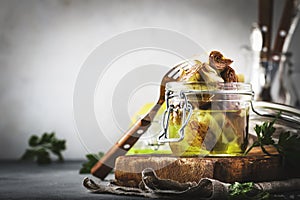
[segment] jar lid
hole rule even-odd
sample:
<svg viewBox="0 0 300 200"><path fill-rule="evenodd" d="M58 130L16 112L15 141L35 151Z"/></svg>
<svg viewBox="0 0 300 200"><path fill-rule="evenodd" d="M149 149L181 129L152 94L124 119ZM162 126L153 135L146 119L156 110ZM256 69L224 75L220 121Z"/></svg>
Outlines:
<svg viewBox="0 0 300 200"><path fill-rule="evenodd" d="M225 82L227 83L221 82L213 82L209 83L205 82L168 82L166 85L166 90L179 91L199 92L212 93L221 93L242 94L253 95L252 87L251 84L247 83L237 82Z"/></svg>

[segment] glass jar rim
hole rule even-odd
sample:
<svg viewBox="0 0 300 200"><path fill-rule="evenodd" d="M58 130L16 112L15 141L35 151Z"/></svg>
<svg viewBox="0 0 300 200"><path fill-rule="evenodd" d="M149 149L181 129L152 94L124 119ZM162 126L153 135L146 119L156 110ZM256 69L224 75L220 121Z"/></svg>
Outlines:
<svg viewBox="0 0 300 200"><path fill-rule="evenodd" d="M230 93L242 93L253 94L252 86L250 83L236 82L213 82L209 83L205 82L187 82L176 81L172 82L168 82L166 85L166 90L179 91L183 91L200 92L198 91L205 92L211 92ZM194 86L200 86L200 88L198 87L199 88L192 87Z"/></svg>

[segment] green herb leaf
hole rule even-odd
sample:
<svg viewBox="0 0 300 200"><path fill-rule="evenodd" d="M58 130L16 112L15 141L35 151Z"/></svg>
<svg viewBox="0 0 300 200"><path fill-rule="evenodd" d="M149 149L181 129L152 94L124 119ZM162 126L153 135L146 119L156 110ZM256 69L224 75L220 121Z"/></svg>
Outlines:
<svg viewBox="0 0 300 200"><path fill-rule="evenodd" d="M275 142L272 137L276 129L274 126L274 124L280 115L280 113L270 122L265 122L261 125L256 125L254 129L257 136L257 141L256 141L245 151L245 155L250 152L250 150L254 147L260 146L262 150L265 154L270 155L266 150L264 147L266 145L274 145L275 143Z"/></svg>
<svg viewBox="0 0 300 200"><path fill-rule="evenodd" d="M36 135L32 135L29 139L28 143L31 148L26 150L22 157L20 158L23 160L28 160L35 161L39 164L47 164L51 163L51 159L50 154L51 153L57 156L59 161L63 161L64 160L61 152L62 151L66 149L66 141L57 139L54 132L50 133L44 133L40 138Z"/></svg>
<svg viewBox="0 0 300 200"><path fill-rule="evenodd" d="M297 165L300 161L300 136L298 135L293 135L289 132L284 132L280 133L278 142L275 146L277 150L285 159L286 164L287 164L293 167L297 167Z"/></svg>
<svg viewBox="0 0 300 200"><path fill-rule="evenodd" d="M45 149L43 148L41 148L37 150L36 153L36 160L38 164L47 164L51 163L51 160L49 152Z"/></svg>
<svg viewBox="0 0 300 200"><path fill-rule="evenodd" d="M251 199L255 200L262 199L269 199L270 195L270 194L261 190L256 187L255 186L253 182L241 183L235 182L235 183L230 185L229 188L229 199L235 199L233 200L240 199Z"/></svg>
<svg viewBox="0 0 300 200"><path fill-rule="evenodd" d="M262 150L265 154L270 155L263 146L267 145L271 145L275 147L279 154L283 156L285 164L290 166L293 167L297 167L297 165L300 161L300 136L294 134L294 135L289 132L282 132L279 134L279 138L277 144L273 139L273 135L276 130L274 126L275 123L281 113L279 113L275 119L270 122L265 122L261 125L256 125L254 129L256 133L257 137L257 140L245 151L245 155L254 147L260 146Z"/></svg>
<svg viewBox="0 0 300 200"><path fill-rule="evenodd" d="M103 157L104 153L102 152L97 153L99 154L87 154L86 156L87 160L86 162L82 164L82 167L79 172L81 174L89 174L91 170L91 169L98 161L99 160Z"/></svg>
<svg viewBox="0 0 300 200"><path fill-rule="evenodd" d="M29 140L29 146L34 147L38 145L39 141L39 140L38 136L34 135L32 135Z"/></svg>
<svg viewBox="0 0 300 200"><path fill-rule="evenodd" d="M34 150L30 149L27 149L23 155L22 155L21 159L24 160L34 160L36 154Z"/></svg>
<svg viewBox="0 0 300 200"><path fill-rule="evenodd" d="M243 184L236 182L230 186L230 196L241 196L239 195L245 194L249 192L253 189L253 184L254 186L253 182L245 183L241 183Z"/></svg>

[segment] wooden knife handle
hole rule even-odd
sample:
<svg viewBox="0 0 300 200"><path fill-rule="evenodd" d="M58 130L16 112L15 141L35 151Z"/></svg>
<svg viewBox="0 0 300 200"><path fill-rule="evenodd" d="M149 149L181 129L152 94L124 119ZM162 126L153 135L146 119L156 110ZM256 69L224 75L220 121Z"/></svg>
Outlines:
<svg viewBox="0 0 300 200"><path fill-rule="evenodd" d="M280 54L285 53L284 50L284 45L290 29L292 24L293 19L297 14L297 9L295 0L286 0L285 3L285 4L281 18L276 37L274 45L273 52L276 56L277 53L280 57Z"/></svg>
<svg viewBox="0 0 300 200"><path fill-rule="evenodd" d="M101 159L95 164L91 170L91 173L95 176L103 180L111 171L114 167L116 158L122 155L125 155L126 153L137 141L149 127L151 124L151 120L148 114L142 119L138 120L124 135Z"/></svg>
<svg viewBox="0 0 300 200"><path fill-rule="evenodd" d="M261 30L263 41L262 47L261 56L262 61L268 61L271 52L272 32L272 28L273 8L273 0L260 0L259 3L259 25Z"/></svg>

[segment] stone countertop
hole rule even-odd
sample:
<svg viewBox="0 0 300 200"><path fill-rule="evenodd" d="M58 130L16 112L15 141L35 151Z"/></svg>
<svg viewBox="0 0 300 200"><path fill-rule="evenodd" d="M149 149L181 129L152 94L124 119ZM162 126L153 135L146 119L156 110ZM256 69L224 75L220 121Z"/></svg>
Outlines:
<svg viewBox="0 0 300 200"><path fill-rule="evenodd" d="M53 163L49 165L41 166L34 163L26 163L15 161L0 161L0 199L74 199L72 200L83 199L87 200L92 199L109 199L114 200L144 199L140 197L124 196L105 194L94 194L88 191L82 184L84 177L93 177L93 181L98 179L88 174L79 175L79 170L83 161L69 161L62 163Z"/></svg>

